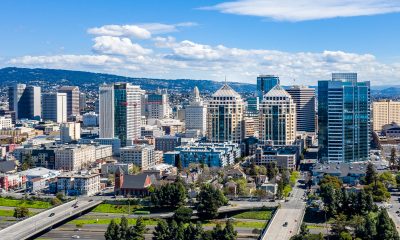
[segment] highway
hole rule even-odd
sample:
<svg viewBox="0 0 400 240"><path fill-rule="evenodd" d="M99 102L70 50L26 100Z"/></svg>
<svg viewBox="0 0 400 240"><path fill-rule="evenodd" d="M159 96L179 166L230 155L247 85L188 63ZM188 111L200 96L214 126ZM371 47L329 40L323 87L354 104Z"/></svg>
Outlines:
<svg viewBox="0 0 400 240"><path fill-rule="evenodd" d="M101 203L103 201L100 199L82 198L77 199L66 203L51 209L41 212L36 215L14 224L0 231L0 235L2 240L17 240L26 239L35 235L40 232L50 228L56 224L61 222L69 218L95 206ZM77 207L74 207L75 203Z"/></svg>
<svg viewBox="0 0 400 240"><path fill-rule="evenodd" d="M288 240L299 231L304 214L305 209L306 205L303 199L302 199L305 193L304 189L300 188L298 181L293 189L291 195L288 199L290 201L282 203L280 208L277 211L268 228L264 233L261 240ZM285 227L285 222L288 224Z"/></svg>

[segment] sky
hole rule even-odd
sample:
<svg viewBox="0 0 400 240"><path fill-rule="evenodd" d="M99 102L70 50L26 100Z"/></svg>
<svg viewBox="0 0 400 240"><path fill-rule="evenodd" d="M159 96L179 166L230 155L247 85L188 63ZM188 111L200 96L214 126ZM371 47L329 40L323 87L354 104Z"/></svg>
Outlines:
<svg viewBox="0 0 400 240"><path fill-rule="evenodd" d="M226 75L228 81L255 83L258 74L273 74L279 76L283 85L295 84L316 85L318 80L329 79L331 72L358 72L360 80L370 80L372 85L399 85L400 75L400 1L386 0L326 0L322 1L308 0L200 0L196 1L178 0L92 0L88 1L70 0L1 0L0 5L0 67L16 66L21 67L69 69L116 74L135 77L178 79L207 79L223 81Z"/></svg>

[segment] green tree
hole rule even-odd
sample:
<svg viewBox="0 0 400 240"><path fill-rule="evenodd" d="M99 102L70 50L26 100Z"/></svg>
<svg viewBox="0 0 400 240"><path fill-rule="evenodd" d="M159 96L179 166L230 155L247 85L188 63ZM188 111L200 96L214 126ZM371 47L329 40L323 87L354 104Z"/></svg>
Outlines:
<svg viewBox="0 0 400 240"><path fill-rule="evenodd" d="M226 223L224 230L223 229L224 240L235 240L237 237L237 232L234 228L232 220L228 220Z"/></svg>
<svg viewBox="0 0 400 240"><path fill-rule="evenodd" d="M56 199L57 198L62 201L66 200L65 199L65 197L63 193L62 192L58 192L56 195Z"/></svg>
<svg viewBox="0 0 400 240"><path fill-rule="evenodd" d="M383 209L379 212L376 225L377 236L376 239L394 240L398 240L400 239L394 223L389 217L387 212L386 209Z"/></svg>
<svg viewBox="0 0 400 240"><path fill-rule="evenodd" d="M181 172L183 170L182 161L180 158L181 157L178 157L175 162L175 166L176 166L179 172Z"/></svg>
<svg viewBox="0 0 400 240"><path fill-rule="evenodd" d="M220 223L217 223L215 227L213 228L212 233L212 239L217 240L223 240L224 238L224 230L221 225Z"/></svg>
<svg viewBox="0 0 400 240"><path fill-rule="evenodd" d="M134 164L133 164L132 168L129 169L129 174L136 174L140 173L140 167Z"/></svg>
<svg viewBox="0 0 400 240"><path fill-rule="evenodd" d="M211 185L207 184L202 186L200 192L197 197L198 205L197 204L198 215L203 218L215 218L218 214L218 210L221 206L226 205L228 201L220 190L215 188Z"/></svg>
<svg viewBox="0 0 400 240"><path fill-rule="evenodd" d="M396 181L398 189L400 186L400 174L399 172L396 176Z"/></svg>
<svg viewBox="0 0 400 240"><path fill-rule="evenodd" d="M152 201L154 205L161 207L165 206L170 207L176 207L183 206L185 203L187 195L187 191L185 187L181 181L177 181L177 182L165 184L160 187L156 188L151 194L151 201Z"/></svg>
<svg viewBox="0 0 400 240"><path fill-rule="evenodd" d="M236 179L235 181L237 188L237 193L242 196L247 196L249 193L249 189L247 187L247 182L245 178L238 178L240 179Z"/></svg>
<svg viewBox="0 0 400 240"><path fill-rule="evenodd" d="M126 239L129 240L144 240L145 238L144 234L147 232L146 225L145 225L142 217L139 217L137 220L135 225L129 228L129 230L126 236Z"/></svg>
<svg viewBox="0 0 400 240"><path fill-rule="evenodd" d="M376 182L378 177L378 175L374 165L371 163L370 162L367 166L365 179L365 183L368 185Z"/></svg>
<svg viewBox="0 0 400 240"><path fill-rule="evenodd" d="M16 218L24 218L29 216L29 209L25 207L21 206L22 207L18 207L14 208L14 212L13 216Z"/></svg>
<svg viewBox="0 0 400 240"><path fill-rule="evenodd" d="M391 150L391 153L389 161L390 168L393 169L397 168L397 162L396 149L394 146Z"/></svg>
<svg viewBox="0 0 400 240"><path fill-rule="evenodd" d="M120 231L119 226L119 225L115 223L114 219L113 218L108 226L104 236L106 240L117 240L121 239Z"/></svg>
<svg viewBox="0 0 400 240"><path fill-rule="evenodd" d="M390 186L394 186L396 185L396 181L395 178L391 172L387 171L385 171L379 175L378 180L383 183L386 188L389 188Z"/></svg>
<svg viewBox="0 0 400 240"><path fill-rule="evenodd" d="M372 218L370 217L366 217L363 225L358 226L360 227L355 228L355 233L356 237L357 237L364 240L374 240L376 236L376 225Z"/></svg>
<svg viewBox="0 0 400 240"><path fill-rule="evenodd" d="M387 189L382 182L378 181L376 183L372 183L369 185L364 187L364 189L368 194L372 194L373 200L376 202L382 202L387 200L390 198L390 194Z"/></svg>
<svg viewBox="0 0 400 240"><path fill-rule="evenodd" d="M171 220L169 224L169 229L171 236L171 240L184 240L184 231L185 231L183 223L178 223L174 220Z"/></svg>
<svg viewBox="0 0 400 240"><path fill-rule="evenodd" d="M341 189L343 184L341 180L337 177L326 174L326 176L325 174L321 180L320 180L319 184L320 188L322 188L328 185L332 186L333 188L337 190Z"/></svg>
<svg viewBox="0 0 400 240"><path fill-rule="evenodd" d="M153 233L153 240L170 240L171 238L169 228L167 223L164 219L160 219L157 224Z"/></svg>
<svg viewBox="0 0 400 240"><path fill-rule="evenodd" d="M266 167L267 169L267 176L269 180L270 180L274 179L277 175L279 171L275 162L271 162L273 163L268 163Z"/></svg>
<svg viewBox="0 0 400 240"><path fill-rule="evenodd" d="M183 207L179 207L179 208L175 210L174 214L174 218L178 223L182 222L185 223L189 222L193 214L193 210L191 208Z"/></svg>
<svg viewBox="0 0 400 240"><path fill-rule="evenodd" d="M60 204L63 202L58 198L52 198L51 201L50 201L53 206L55 206Z"/></svg>
<svg viewBox="0 0 400 240"><path fill-rule="evenodd" d="M204 231L200 222L199 222L195 225L191 223L187 226L184 232L184 239L191 240L200 240L204 239L202 237L204 233Z"/></svg>
<svg viewBox="0 0 400 240"><path fill-rule="evenodd" d="M121 220L119 225L120 235L121 240L125 240L128 239L129 230L129 226L127 218L124 215L123 217L122 215Z"/></svg>
<svg viewBox="0 0 400 240"><path fill-rule="evenodd" d="M345 231L344 231L340 233L339 238L341 240L351 240L353 239L350 233Z"/></svg>

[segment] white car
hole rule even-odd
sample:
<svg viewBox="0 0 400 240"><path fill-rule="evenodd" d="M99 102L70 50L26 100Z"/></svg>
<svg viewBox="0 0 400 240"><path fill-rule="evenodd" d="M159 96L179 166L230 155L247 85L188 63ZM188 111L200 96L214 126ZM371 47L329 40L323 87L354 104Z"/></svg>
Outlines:
<svg viewBox="0 0 400 240"><path fill-rule="evenodd" d="M72 238L75 239L80 239L80 236L78 235L73 235Z"/></svg>

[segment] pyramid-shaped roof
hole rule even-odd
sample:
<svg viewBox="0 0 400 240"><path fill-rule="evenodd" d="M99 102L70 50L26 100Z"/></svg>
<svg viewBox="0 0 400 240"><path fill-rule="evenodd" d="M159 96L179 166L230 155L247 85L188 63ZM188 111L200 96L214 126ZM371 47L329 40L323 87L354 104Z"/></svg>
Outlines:
<svg viewBox="0 0 400 240"><path fill-rule="evenodd" d="M264 97L291 97L291 95L283 89L280 85L277 85L275 86L264 95Z"/></svg>
<svg viewBox="0 0 400 240"><path fill-rule="evenodd" d="M225 82L225 84L211 96L216 97L229 97L233 96L236 97L240 97L240 94L239 94L228 85Z"/></svg>

